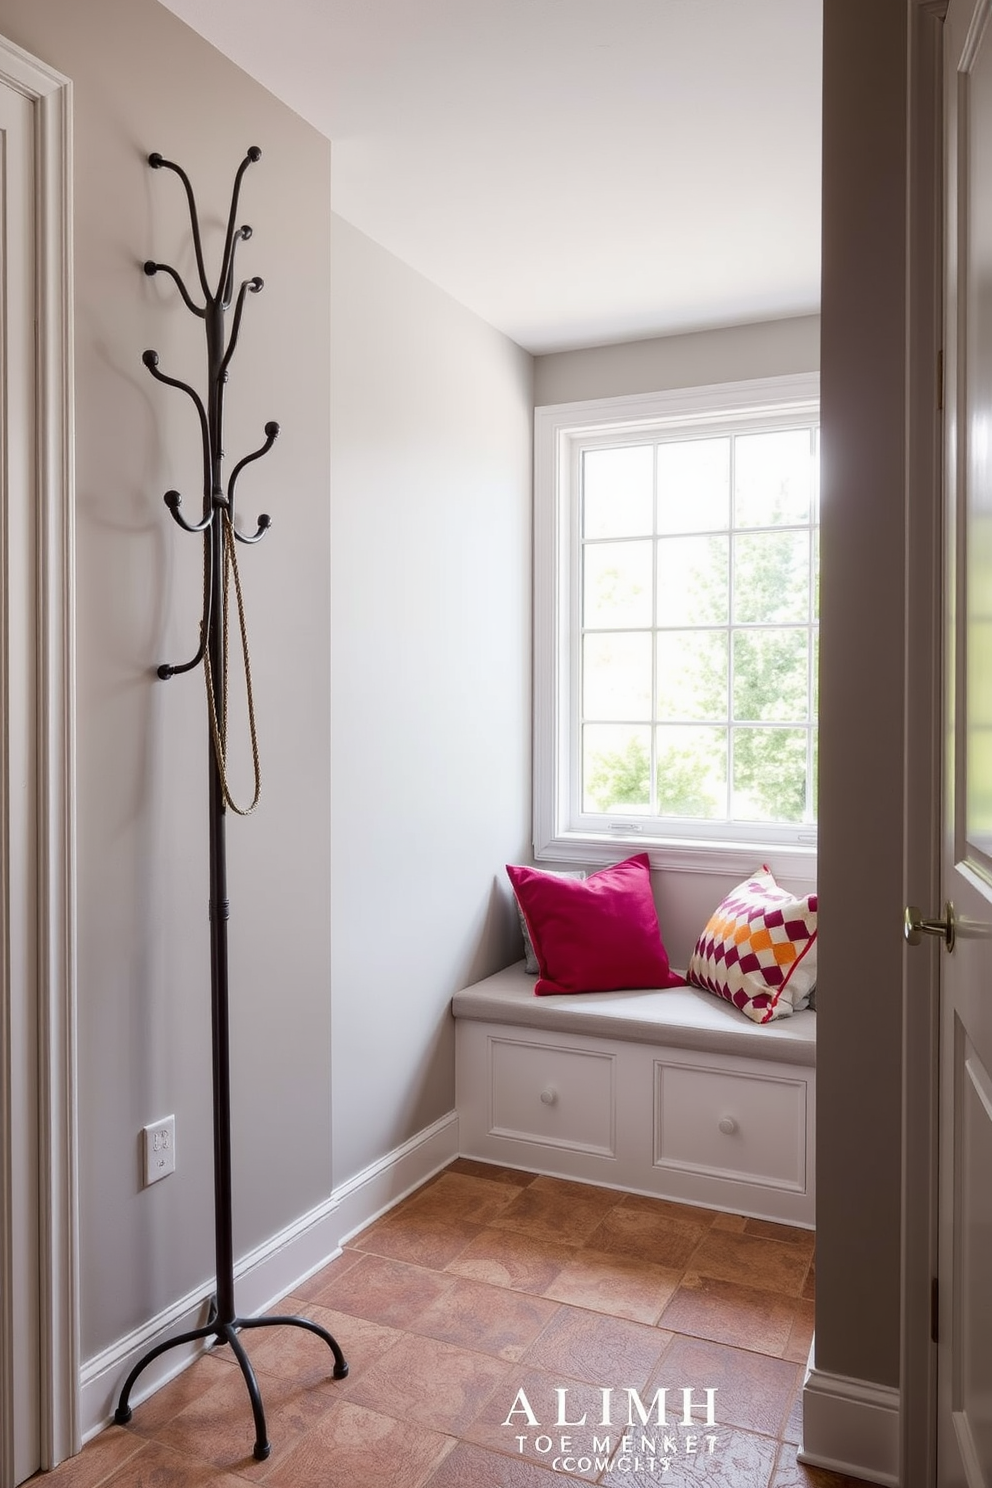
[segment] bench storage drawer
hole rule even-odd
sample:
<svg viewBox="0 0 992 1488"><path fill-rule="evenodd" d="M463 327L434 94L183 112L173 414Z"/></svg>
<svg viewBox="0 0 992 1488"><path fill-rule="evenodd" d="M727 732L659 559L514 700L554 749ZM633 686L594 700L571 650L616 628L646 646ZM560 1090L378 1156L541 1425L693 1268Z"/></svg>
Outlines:
<svg viewBox="0 0 992 1488"><path fill-rule="evenodd" d="M616 1156L615 1125L615 1053L575 1049L500 1036L488 1040L489 1062L488 1085L491 1104L489 1131L495 1136L534 1141L611 1158Z"/></svg>
<svg viewBox="0 0 992 1488"><path fill-rule="evenodd" d="M783 1073L770 1077L740 1070L717 1069L670 1059L655 1062L655 1166L707 1174L719 1179L733 1179L805 1193L806 1187L806 1128L807 1080Z"/></svg>

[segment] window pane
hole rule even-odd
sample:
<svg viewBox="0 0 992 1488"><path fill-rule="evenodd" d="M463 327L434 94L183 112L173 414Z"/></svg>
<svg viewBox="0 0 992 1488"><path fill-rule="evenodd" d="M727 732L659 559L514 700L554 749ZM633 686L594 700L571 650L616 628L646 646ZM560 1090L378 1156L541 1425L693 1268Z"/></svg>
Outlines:
<svg viewBox="0 0 992 1488"><path fill-rule="evenodd" d="M806 819L807 770L807 731L803 729L770 729L734 729L733 734L733 769L732 816L742 821L800 822Z"/></svg>
<svg viewBox="0 0 992 1488"><path fill-rule="evenodd" d="M736 536L733 541L733 609L735 623L807 622L809 616L809 569L810 553L808 532L773 532Z"/></svg>
<svg viewBox="0 0 992 1488"><path fill-rule="evenodd" d="M729 526L730 442L728 438L693 440L659 444L657 452L658 464L658 532L669 533L718 530Z"/></svg>
<svg viewBox="0 0 992 1488"><path fill-rule="evenodd" d="M585 726L583 732L583 811L591 812L645 815L650 807L650 732L648 728L593 724Z"/></svg>
<svg viewBox="0 0 992 1488"><path fill-rule="evenodd" d="M625 628L650 626L652 622L652 544L649 540L623 543L598 543L585 545L584 554L583 623L588 628Z"/></svg>
<svg viewBox="0 0 992 1488"><path fill-rule="evenodd" d="M653 530L653 445L585 451L583 457L583 537L649 536Z"/></svg>
<svg viewBox="0 0 992 1488"><path fill-rule="evenodd" d="M728 637L726 631L673 631L659 633L657 642L658 692L658 716L668 720L688 722L726 720L728 700Z"/></svg>
<svg viewBox="0 0 992 1488"><path fill-rule="evenodd" d="M724 536L711 536L661 538L658 544L658 621L659 625L727 623L729 615L729 539Z"/></svg>
<svg viewBox="0 0 992 1488"><path fill-rule="evenodd" d="M721 819L727 816L727 730L717 728L661 726L656 730L658 811L660 816L678 816L705 819Z"/></svg>
<svg viewBox="0 0 992 1488"><path fill-rule="evenodd" d="M805 721L809 716L808 632L803 628L735 632L733 638L733 719L741 721Z"/></svg>
<svg viewBox="0 0 992 1488"><path fill-rule="evenodd" d="M982 615L974 597L971 606L974 613L969 621L967 655L967 698L968 708L966 750L967 841L988 855L992 849L992 622Z"/></svg>
<svg viewBox="0 0 992 1488"><path fill-rule="evenodd" d="M735 526L764 526L809 521L813 487L814 466L811 451L811 435L808 428L738 436L736 442L734 500Z"/></svg>
<svg viewBox="0 0 992 1488"><path fill-rule="evenodd" d="M554 826L551 837L590 828L620 842L622 817L653 841L812 842L816 802L817 608L819 483L814 379L803 378L780 405L723 390L701 415L698 392L612 406L600 424L537 419L541 447L535 497L545 518L554 514L559 540L554 562L537 579L540 631L557 642L557 656L539 658L542 706L550 700L555 678L569 677L567 715L555 723L552 762L539 741L542 821ZM544 492L541 473L558 468L562 482ZM555 789L543 800L545 773ZM548 462L555 449L568 458ZM543 585L552 592L545 610Z"/></svg>
<svg viewBox="0 0 992 1488"><path fill-rule="evenodd" d="M646 633L587 634L583 646L583 713L585 718L595 720L649 721L651 717L651 635Z"/></svg>
<svg viewBox="0 0 992 1488"><path fill-rule="evenodd" d="M811 730L812 758L811 777L808 783L808 798L809 802L808 819L815 823L818 818L818 727Z"/></svg>

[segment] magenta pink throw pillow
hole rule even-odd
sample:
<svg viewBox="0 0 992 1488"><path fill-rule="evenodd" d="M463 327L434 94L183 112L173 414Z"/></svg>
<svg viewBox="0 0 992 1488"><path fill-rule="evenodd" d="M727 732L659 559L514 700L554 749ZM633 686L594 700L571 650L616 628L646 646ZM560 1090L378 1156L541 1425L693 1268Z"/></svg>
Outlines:
<svg viewBox="0 0 992 1488"><path fill-rule="evenodd" d="M540 970L534 993L542 995L644 988L661 989L683 985L682 979L671 972L660 930L651 886L648 854L642 853L595 873L583 881L560 878L525 867L507 865L507 872L528 926Z"/></svg>

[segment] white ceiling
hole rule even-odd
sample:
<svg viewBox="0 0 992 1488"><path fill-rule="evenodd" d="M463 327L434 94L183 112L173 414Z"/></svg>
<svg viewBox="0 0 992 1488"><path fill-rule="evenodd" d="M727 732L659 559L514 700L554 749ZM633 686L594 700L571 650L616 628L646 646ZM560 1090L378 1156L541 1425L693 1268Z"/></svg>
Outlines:
<svg viewBox="0 0 992 1488"><path fill-rule="evenodd" d="M161 0L332 140L332 200L336 212L533 353L817 311L819 298L821 0L278 0Z"/></svg>

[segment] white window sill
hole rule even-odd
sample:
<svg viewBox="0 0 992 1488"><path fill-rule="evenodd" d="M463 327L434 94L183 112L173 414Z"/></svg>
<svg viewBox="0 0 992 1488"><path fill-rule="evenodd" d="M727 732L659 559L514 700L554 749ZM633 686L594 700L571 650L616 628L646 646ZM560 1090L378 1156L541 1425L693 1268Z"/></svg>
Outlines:
<svg viewBox="0 0 992 1488"><path fill-rule="evenodd" d="M535 862L610 864L639 852L648 852L653 870L734 875L742 879L766 863L779 881L816 885L817 851L815 846L764 844L758 842L708 841L654 838L632 831L626 834L563 832L543 842L535 842Z"/></svg>

